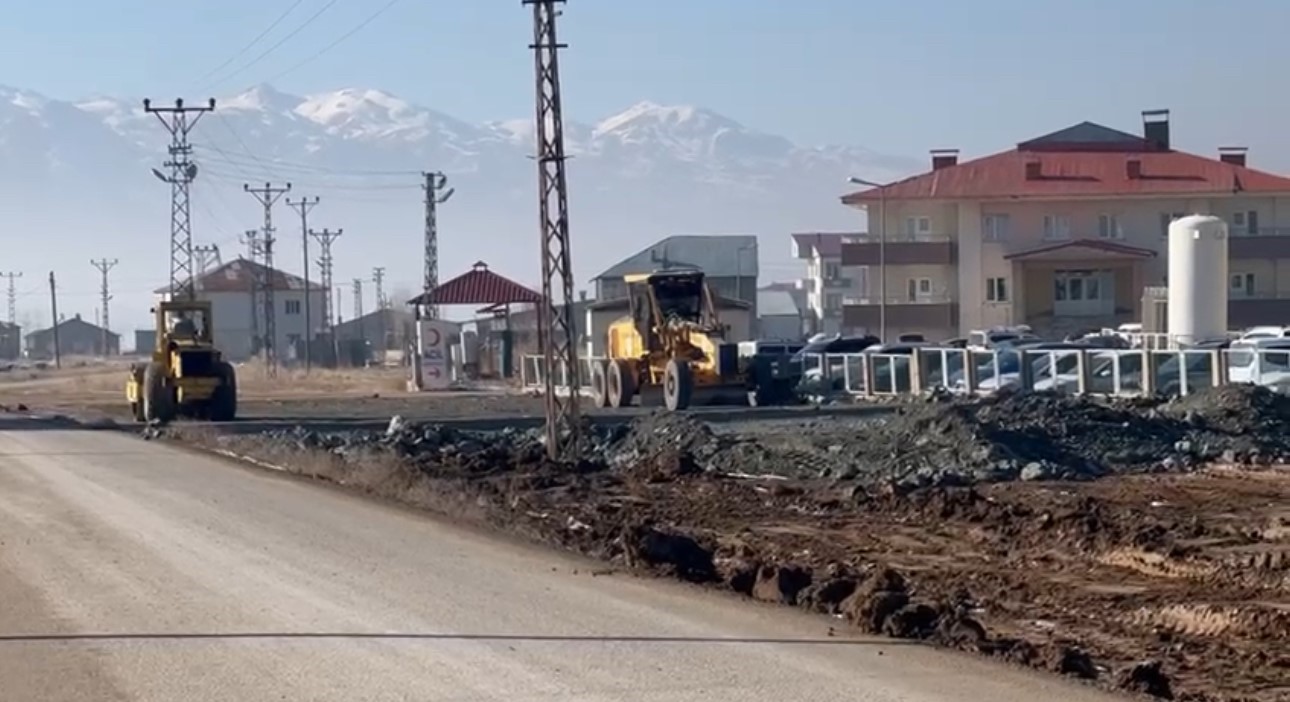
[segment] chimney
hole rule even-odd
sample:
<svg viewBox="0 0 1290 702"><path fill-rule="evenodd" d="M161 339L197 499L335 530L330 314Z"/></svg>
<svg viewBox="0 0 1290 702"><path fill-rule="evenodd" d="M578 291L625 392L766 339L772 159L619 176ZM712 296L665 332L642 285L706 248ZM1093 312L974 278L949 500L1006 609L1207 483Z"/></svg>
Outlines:
<svg viewBox="0 0 1290 702"><path fill-rule="evenodd" d="M1151 147L1160 150L1170 150L1169 110L1168 109L1142 111L1144 125L1143 132L1144 140L1148 142Z"/></svg>
<svg viewBox="0 0 1290 702"><path fill-rule="evenodd" d="M588 295L588 291L584 289L585 290L579 290L578 294L580 302L586 302Z"/></svg>
<svg viewBox="0 0 1290 702"><path fill-rule="evenodd" d="M1041 162L1037 160L1030 160L1025 163L1025 176L1027 180L1038 180L1042 178Z"/></svg>
<svg viewBox="0 0 1290 702"><path fill-rule="evenodd" d="M1219 160L1224 163L1242 167L1245 167L1247 163L1247 157L1248 147L1219 147Z"/></svg>
<svg viewBox="0 0 1290 702"><path fill-rule="evenodd" d="M935 149L930 151L932 158L932 167L933 171L957 165L959 149Z"/></svg>
<svg viewBox="0 0 1290 702"><path fill-rule="evenodd" d="M1126 161L1126 174L1129 179L1142 179L1142 161L1138 158L1131 158Z"/></svg>

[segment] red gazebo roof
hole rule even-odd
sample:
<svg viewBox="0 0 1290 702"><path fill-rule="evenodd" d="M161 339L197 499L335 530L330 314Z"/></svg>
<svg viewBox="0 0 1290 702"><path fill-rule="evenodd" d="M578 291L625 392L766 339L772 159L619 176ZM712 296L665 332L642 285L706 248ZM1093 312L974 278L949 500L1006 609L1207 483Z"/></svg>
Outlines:
<svg viewBox="0 0 1290 702"><path fill-rule="evenodd" d="M540 294L496 273L491 272L483 261L478 261L472 267L471 271L443 283L433 290L421 294L409 301L409 305L502 305L520 303L537 303L542 299Z"/></svg>

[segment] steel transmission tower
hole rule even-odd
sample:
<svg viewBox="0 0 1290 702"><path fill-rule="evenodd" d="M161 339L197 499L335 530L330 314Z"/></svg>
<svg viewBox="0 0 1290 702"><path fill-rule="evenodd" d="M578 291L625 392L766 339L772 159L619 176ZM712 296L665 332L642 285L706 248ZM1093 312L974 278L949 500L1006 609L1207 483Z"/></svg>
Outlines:
<svg viewBox="0 0 1290 702"><path fill-rule="evenodd" d="M383 284L385 271L385 267L374 267L372 273L372 280L374 284L376 309L380 310L388 308L388 302L385 298Z"/></svg>
<svg viewBox="0 0 1290 702"><path fill-rule="evenodd" d="M22 277L22 272L6 272L1 274L8 279L7 292L7 320L10 325L16 325L16 302L17 298L16 279Z"/></svg>
<svg viewBox="0 0 1290 702"><path fill-rule="evenodd" d="M264 330L264 340L263 344L267 373L271 377L276 375L277 362L276 349L276 317L274 304L274 276L273 245L275 241L272 217L272 207L283 195L291 190L291 184L287 183L281 187L275 187L266 182L262 188L251 188L248 184L244 184L244 191L253 195L264 209L264 221L260 245L261 259L263 267L261 291L263 304Z"/></svg>
<svg viewBox="0 0 1290 702"><path fill-rule="evenodd" d="M321 251L318 263L320 272L320 286L327 292L322 296L323 309L321 310L324 334L331 335L333 324L333 318L330 308L331 292L333 284L333 260L331 250L331 244L342 235L343 229L334 230L324 229L320 231L310 230L309 233L319 244Z"/></svg>
<svg viewBox="0 0 1290 702"><path fill-rule="evenodd" d="M578 388L581 371L577 361L576 338L572 323L573 279L571 266L564 142L558 59L559 50L566 47L557 41L556 20L564 0L522 0L522 4L533 6L534 41L530 46L535 56L535 111L539 174L539 211L541 236L542 286L543 301L539 308L539 340L543 354L547 451L551 459L570 458L578 442ZM571 387L563 396L555 384L563 369Z"/></svg>
<svg viewBox="0 0 1290 702"><path fill-rule="evenodd" d="M172 185L170 257L170 298L194 298L193 280L194 276L192 236L190 210L190 186L197 174L197 165L190 160L192 148L188 141L188 135L204 114L214 110L216 101L212 97L205 107L186 107L181 99L176 99L172 107L153 107L149 98L143 101L145 112L155 114L172 136L168 150L170 157L163 165L169 169L169 176L153 168L154 176Z"/></svg>
<svg viewBox="0 0 1290 702"><path fill-rule="evenodd" d="M441 172L425 172L423 189L425 194L424 269L423 292L428 294L438 287L438 253L437 206L446 203L454 193L454 189L446 189L447 179ZM438 305L429 305L425 307L425 315L431 319L438 319Z"/></svg>
<svg viewBox="0 0 1290 702"><path fill-rule="evenodd" d="M353 295L353 318L357 320L361 319L363 315L363 300L362 279L355 279L352 281Z"/></svg>
<svg viewBox="0 0 1290 702"><path fill-rule="evenodd" d="M310 232L307 222L308 214L319 202L319 197L315 196L312 200L304 198L294 202L288 197L285 204L299 212L301 223L303 277L305 290L304 295L303 310L305 326L305 351L304 355L306 372L310 371L312 364L312 355L311 351L314 334L311 313L311 304L309 247Z"/></svg>
<svg viewBox="0 0 1290 702"><path fill-rule="evenodd" d="M101 318L100 322L102 333L102 356L110 356L108 345L110 330L109 303L112 298L109 283L109 272L120 262L116 259L109 260L105 258L96 261L91 259L91 264L101 272Z"/></svg>

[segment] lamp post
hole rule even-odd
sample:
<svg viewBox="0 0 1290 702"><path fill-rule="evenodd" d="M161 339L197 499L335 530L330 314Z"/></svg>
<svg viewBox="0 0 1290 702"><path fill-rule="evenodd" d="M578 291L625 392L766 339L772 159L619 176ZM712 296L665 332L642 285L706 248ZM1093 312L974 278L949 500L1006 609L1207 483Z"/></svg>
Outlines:
<svg viewBox="0 0 1290 702"><path fill-rule="evenodd" d="M887 337L887 317L886 313L887 299L886 276L886 202L886 185L851 176L847 181L852 184L871 187L879 189L879 285L880 289L879 306L879 338L885 344Z"/></svg>

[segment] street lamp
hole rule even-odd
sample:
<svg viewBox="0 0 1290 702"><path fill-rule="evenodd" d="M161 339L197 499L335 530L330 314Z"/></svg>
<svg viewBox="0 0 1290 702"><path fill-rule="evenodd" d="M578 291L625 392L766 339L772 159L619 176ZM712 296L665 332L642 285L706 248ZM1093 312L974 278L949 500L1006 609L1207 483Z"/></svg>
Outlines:
<svg viewBox="0 0 1290 702"><path fill-rule="evenodd" d="M855 185L865 186L879 189L879 279L880 286L879 309L879 336L881 341L885 343L887 336L886 310L887 300L886 271L886 257L885 253L886 239L886 185L855 177L849 177L848 182Z"/></svg>

